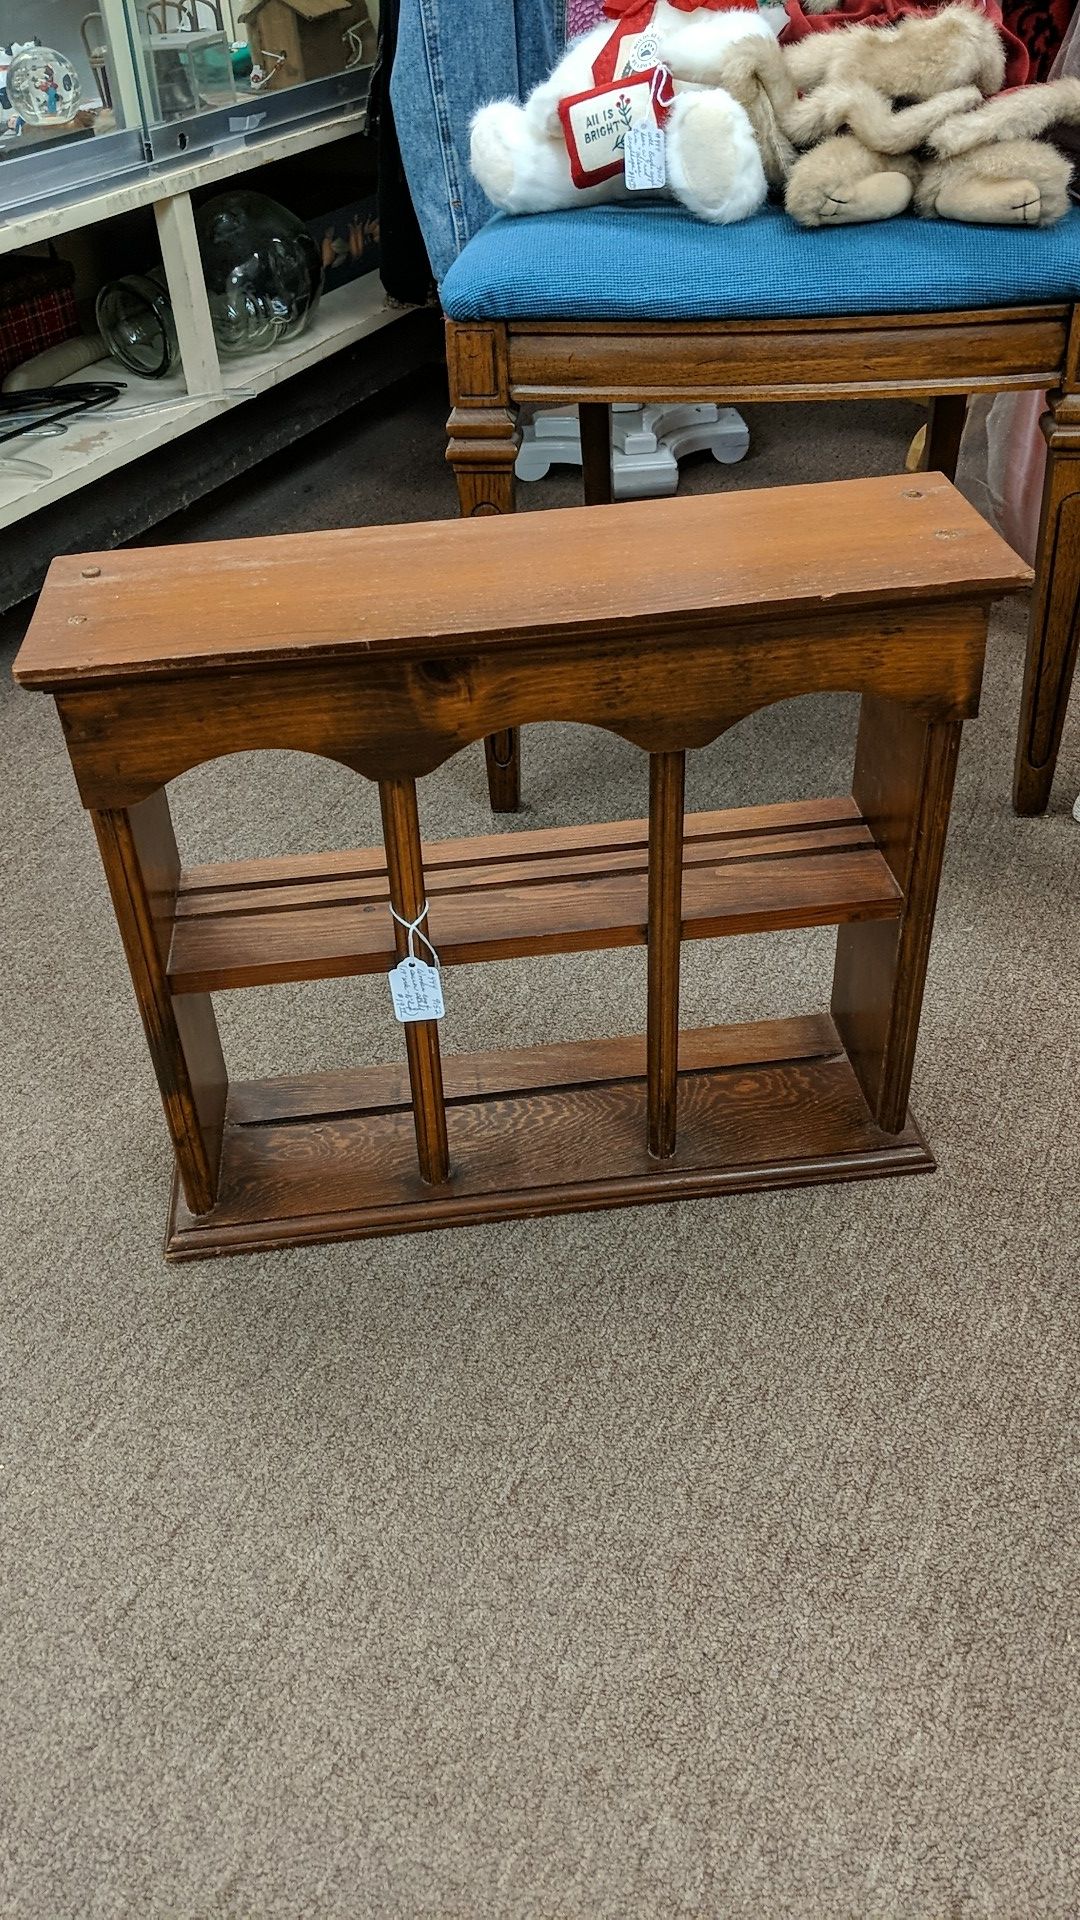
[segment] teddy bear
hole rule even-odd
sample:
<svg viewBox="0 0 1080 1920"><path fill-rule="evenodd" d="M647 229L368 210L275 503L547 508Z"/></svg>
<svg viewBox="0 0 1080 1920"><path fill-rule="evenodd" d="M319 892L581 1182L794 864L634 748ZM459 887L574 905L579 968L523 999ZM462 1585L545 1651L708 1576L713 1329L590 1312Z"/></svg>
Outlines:
<svg viewBox="0 0 1080 1920"><path fill-rule="evenodd" d="M787 209L802 226L813 227L886 219L914 208L920 215L993 224L1047 225L1067 211L1071 165L1054 147L1036 137L1057 122L1080 121L1080 81L1065 79L1002 93L1006 54L995 22L969 4L950 4L931 14L909 14L890 26L853 25L803 39L793 44L731 48L719 68L721 84L740 102L757 128L774 113L778 127L797 151L789 167L784 196Z"/></svg>
<svg viewBox="0 0 1080 1920"><path fill-rule="evenodd" d="M470 157L473 174L495 207L513 213L542 212L629 197L623 158L626 134L643 120L663 127L663 163L654 180L703 220L729 223L753 213L764 203L770 185L780 185L792 152L772 120L759 139L745 110L717 84L716 75L725 53L743 41L776 43L772 28L743 0L657 0L654 8L629 0L605 0L606 21L579 38L523 105L508 99L480 107L471 123Z"/></svg>

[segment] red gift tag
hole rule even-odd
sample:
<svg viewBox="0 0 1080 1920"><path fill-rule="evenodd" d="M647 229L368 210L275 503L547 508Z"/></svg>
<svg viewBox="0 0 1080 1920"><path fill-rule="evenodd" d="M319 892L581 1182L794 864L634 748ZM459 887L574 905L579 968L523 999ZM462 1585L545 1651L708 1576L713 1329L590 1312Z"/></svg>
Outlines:
<svg viewBox="0 0 1080 1920"><path fill-rule="evenodd" d="M582 189L619 175L623 170L625 137L636 127L649 124L663 127L673 98L672 80L664 67L654 67L629 79L612 82L563 99L558 109L570 160L573 183Z"/></svg>

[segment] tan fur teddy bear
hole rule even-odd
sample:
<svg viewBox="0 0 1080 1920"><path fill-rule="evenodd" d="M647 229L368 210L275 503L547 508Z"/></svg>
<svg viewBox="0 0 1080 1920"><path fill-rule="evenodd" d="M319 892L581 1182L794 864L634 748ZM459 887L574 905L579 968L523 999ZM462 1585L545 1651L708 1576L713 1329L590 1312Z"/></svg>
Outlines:
<svg viewBox="0 0 1080 1920"><path fill-rule="evenodd" d="M970 222L1044 226L1062 217L1068 207L1069 163L1056 149L1035 137L1057 122L1080 122L1080 81L1067 79L1001 93L1006 60L994 22L967 4L945 6L933 15L909 15L889 27L859 25L810 36L788 47L743 44L728 51L719 77L726 90L743 104L763 150L776 151L777 133L798 151L787 171L784 203L798 223L810 227L886 219L914 207L917 213Z"/></svg>

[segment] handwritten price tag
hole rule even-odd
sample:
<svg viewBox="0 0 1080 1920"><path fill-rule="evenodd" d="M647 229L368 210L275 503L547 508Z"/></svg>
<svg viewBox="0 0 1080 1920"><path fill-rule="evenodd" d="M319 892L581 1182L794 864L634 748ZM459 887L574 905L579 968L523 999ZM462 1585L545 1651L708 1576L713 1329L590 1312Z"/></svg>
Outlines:
<svg viewBox="0 0 1080 1920"><path fill-rule="evenodd" d="M625 183L629 191L647 191L661 189L666 182L665 135L663 129L654 123L646 122L632 128L625 136L624 149Z"/></svg>
<svg viewBox="0 0 1080 1920"><path fill-rule="evenodd" d="M405 957L387 974L396 1018L401 1023L442 1019L445 1010L439 969L415 957Z"/></svg>

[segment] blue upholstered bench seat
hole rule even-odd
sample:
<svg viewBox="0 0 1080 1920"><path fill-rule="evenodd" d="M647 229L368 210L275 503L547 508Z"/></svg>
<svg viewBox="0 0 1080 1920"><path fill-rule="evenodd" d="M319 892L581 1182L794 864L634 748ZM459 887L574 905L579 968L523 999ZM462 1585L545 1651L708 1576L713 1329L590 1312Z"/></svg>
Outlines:
<svg viewBox="0 0 1080 1920"><path fill-rule="evenodd" d="M1070 301L1080 297L1080 208L1046 230L1012 229L910 219L806 232L775 206L744 222L719 227L700 222L673 203L586 207L548 215L496 216L475 236L449 270L441 287L444 309L452 319L672 320L785 318L986 308Z"/></svg>

